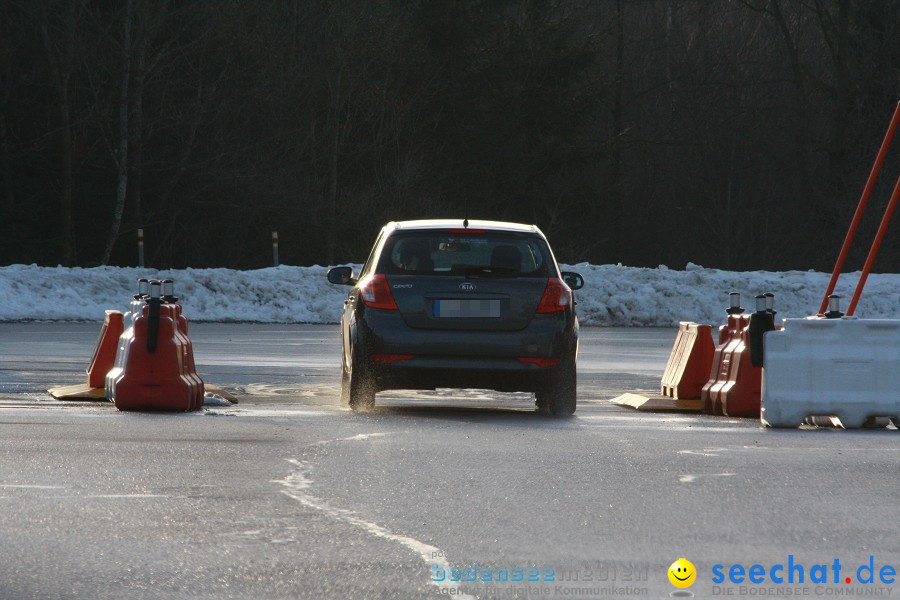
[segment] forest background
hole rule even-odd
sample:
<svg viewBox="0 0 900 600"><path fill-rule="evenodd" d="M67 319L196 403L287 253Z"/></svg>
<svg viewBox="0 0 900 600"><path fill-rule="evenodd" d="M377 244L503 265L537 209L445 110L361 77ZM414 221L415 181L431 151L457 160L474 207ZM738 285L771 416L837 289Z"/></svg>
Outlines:
<svg viewBox="0 0 900 600"><path fill-rule="evenodd" d="M689 262L730 270L830 269L899 96L900 82L900 3L892 0L215 0L0 0L0 264L136 265L136 231L144 229L147 266L253 268L271 265L270 232L280 231L280 261L298 265L362 262L382 223L399 219L464 216L535 223L548 235L560 262L683 267ZM871 240L900 166L897 151L889 155L860 236ZM900 236L896 223L874 270L900 270ZM868 248L859 243L847 268L859 268Z"/></svg>

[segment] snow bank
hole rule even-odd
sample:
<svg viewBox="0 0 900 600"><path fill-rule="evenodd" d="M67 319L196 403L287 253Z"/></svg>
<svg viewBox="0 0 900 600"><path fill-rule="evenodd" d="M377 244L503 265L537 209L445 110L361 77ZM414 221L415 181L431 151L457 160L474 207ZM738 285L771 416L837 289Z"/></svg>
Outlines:
<svg viewBox="0 0 900 600"><path fill-rule="evenodd" d="M150 270L146 269L102 267L88 269L15 265L0 268L0 321L49 320L100 320L105 309L125 310L140 277L173 279L187 315L193 321L220 322L247 321L273 323L337 323L348 287L329 285L325 279L326 267L279 267L250 271L223 269ZM730 272L690 265L683 271L670 270L664 266L654 269L583 263L562 268L579 272L585 277L586 287L577 294L580 323L589 326L672 326L683 320L720 324L731 289L741 293L744 307L752 309L756 293L775 292L778 317L803 317L817 310L828 281L828 274L813 272ZM871 275L856 313L863 318L900 318L900 274ZM847 304L860 274L843 275L836 292L844 297L843 306Z"/></svg>
<svg viewBox="0 0 900 600"><path fill-rule="evenodd" d="M579 318L583 324L605 326L672 326L683 320L715 324L723 322L730 291L741 292L742 305L749 311L755 309L755 295L771 291L774 295L778 320L788 317L804 317L818 311L830 274L809 271L767 272L733 272L704 268L690 263L684 271L669 270L664 266L654 269L606 265L596 266L585 263L566 268L581 273L586 280L585 288L577 295ZM900 318L900 274L874 274L869 276L855 315L862 318ZM847 308L860 274L852 273L841 276L835 293L842 296L842 310Z"/></svg>

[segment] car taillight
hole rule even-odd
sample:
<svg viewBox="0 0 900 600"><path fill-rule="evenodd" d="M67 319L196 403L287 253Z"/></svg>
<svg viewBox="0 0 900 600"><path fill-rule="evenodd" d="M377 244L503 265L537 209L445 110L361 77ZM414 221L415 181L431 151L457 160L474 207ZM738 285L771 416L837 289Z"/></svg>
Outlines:
<svg viewBox="0 0 900 600"><path fill-rule="evenodd" d="M560 279L553 277L548 279L543 295L536 311L538 313L550 313L564 311L570 307L572 302L572 293L569 287Z"/></svg>
<svg viewBox="0 0 900 600"><path fill-rule="evenodd" d="M393 297L387 282L386 276L382 274L374 274L359 284L360 294L366 306L386 310L398 310L398 307Z"/></svg>

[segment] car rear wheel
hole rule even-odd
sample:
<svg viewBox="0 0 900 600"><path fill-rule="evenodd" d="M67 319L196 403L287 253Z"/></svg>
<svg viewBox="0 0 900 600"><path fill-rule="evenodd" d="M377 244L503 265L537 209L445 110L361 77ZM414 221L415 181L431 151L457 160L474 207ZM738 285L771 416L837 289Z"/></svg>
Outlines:
<svg viewBox="0 0 900 600"><path fill-rule="evenodd" d="M577 385L577 375L574 361L567 361L560 366L545 385L535 393L538 412L558 417L570 416L576 411Z"/></svg>
<svg viewBox="0 0 900 600"><path fill-rule="evenodd" d="M349 368L342 367L341 403L355 411L366 411L374 408L376 390L374 381L370 374L367 361L354 347L351 351L351 357Z"/></svg>

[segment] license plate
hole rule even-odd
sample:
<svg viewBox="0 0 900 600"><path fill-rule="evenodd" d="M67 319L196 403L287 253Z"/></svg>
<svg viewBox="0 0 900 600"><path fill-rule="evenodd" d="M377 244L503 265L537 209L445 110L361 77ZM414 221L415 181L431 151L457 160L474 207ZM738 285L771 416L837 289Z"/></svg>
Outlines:
<svg viewBox="0 0 900 600"><path fill-rule="evenodd" d="M500 311L500 300L496 299L443 299L434 301L434 316L442 318L498 318L501 316Z"/></svg>

